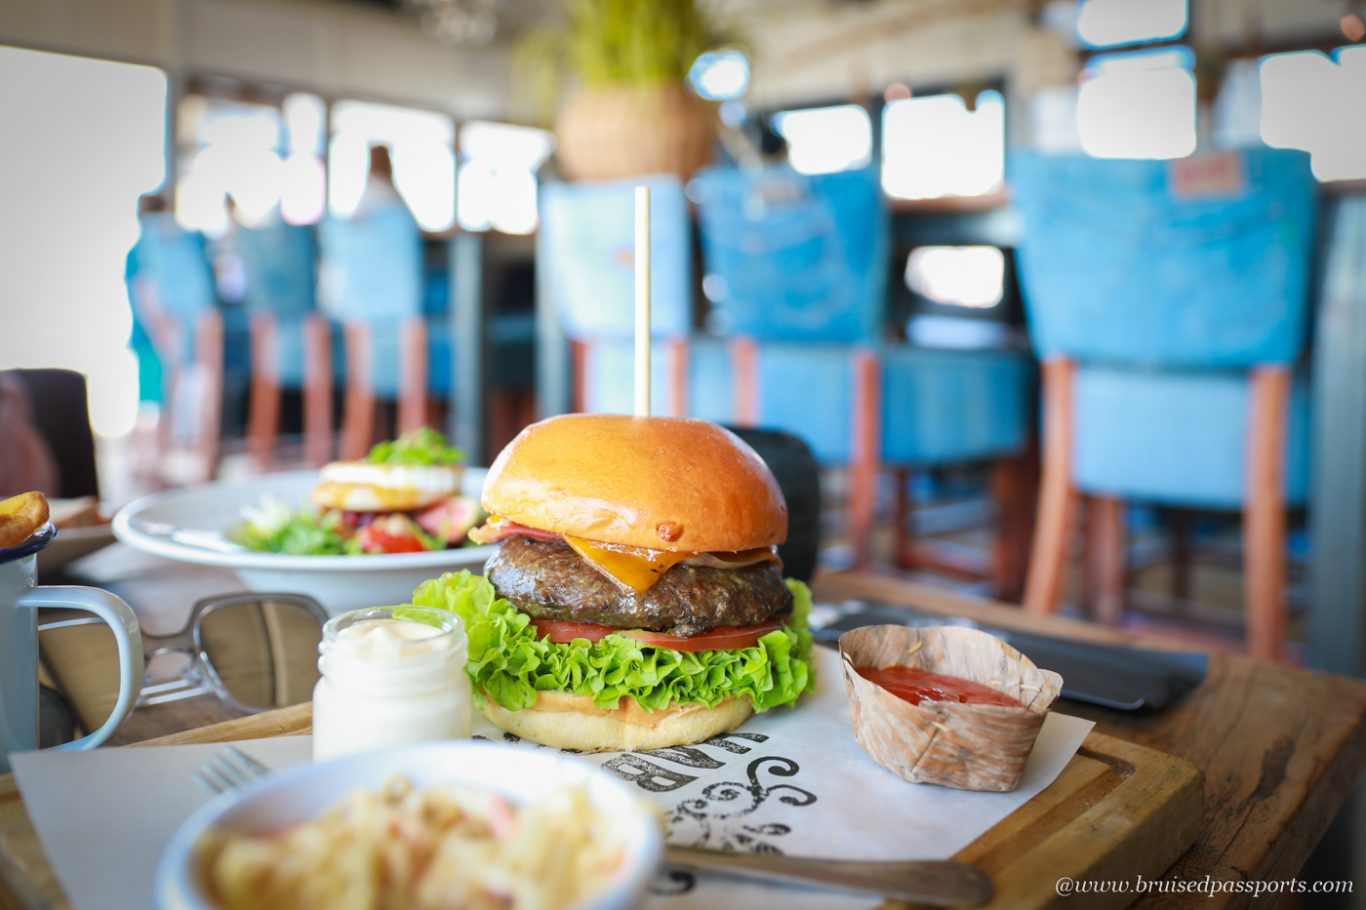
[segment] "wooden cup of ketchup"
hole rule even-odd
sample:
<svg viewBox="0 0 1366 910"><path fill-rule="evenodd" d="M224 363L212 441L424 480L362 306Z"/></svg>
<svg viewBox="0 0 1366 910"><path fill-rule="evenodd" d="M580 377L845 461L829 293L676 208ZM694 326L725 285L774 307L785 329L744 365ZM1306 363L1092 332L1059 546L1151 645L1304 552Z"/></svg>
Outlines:
<svg viewBox="0 0 1366 910"><path fill-rule="evenodd" d="M879 763L908 781L972 790L1007 791L1016 788L1051 703L1057 698L1063 681L1058 674L1036 667L1028 658L992 634L965 627L912 628L889 624L855 629L841 636L839 644L856 740Z"/></svg>

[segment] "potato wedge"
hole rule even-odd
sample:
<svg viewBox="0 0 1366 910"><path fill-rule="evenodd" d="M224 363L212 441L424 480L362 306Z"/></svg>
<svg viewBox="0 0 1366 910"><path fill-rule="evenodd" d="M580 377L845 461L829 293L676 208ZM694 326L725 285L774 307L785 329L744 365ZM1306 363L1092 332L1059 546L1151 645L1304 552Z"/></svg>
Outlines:
<svg viewBox="0 0 1366 910"><path fill-rule="evenodd" d="M18 546L47 523L49 516L48 502L41 492L26 492L0 502L0 549Z"/></svg>

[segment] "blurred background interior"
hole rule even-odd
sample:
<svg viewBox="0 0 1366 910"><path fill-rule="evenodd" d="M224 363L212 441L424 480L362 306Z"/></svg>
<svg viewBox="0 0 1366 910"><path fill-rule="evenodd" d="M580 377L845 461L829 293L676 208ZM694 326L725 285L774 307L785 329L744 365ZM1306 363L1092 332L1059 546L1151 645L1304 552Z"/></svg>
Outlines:
<svg viewBox="0 0 1366 910"><path fill-rule="evenodd" d="M148 490L358 457L374 441L425 423L443 429L480 465L532 419L571 410L630 411L632 187L652 186L656 410L793 432L822 464L824 568L865 567L1195 643L1358 674L1366 670L1366 269L1366 2L1343 0L581 0L45 0L0 10L0 331L1 495L37 486L56 497L98 496L108 511Z"/></svg>

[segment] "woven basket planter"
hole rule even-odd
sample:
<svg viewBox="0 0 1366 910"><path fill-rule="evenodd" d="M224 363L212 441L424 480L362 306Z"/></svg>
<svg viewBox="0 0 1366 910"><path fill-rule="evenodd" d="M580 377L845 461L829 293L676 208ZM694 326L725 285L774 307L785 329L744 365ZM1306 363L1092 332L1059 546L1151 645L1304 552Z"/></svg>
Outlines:
<svg viewBox="0 0 1366 910"><path fill-rule="evenodd" d="M576 180L616 180L649 174L670 173L685 180L713 159L716 129L714 107L678 86L649 87L630 86L582 89L571 96L560 112L557 125L557 158L565 175Z"/></svg>

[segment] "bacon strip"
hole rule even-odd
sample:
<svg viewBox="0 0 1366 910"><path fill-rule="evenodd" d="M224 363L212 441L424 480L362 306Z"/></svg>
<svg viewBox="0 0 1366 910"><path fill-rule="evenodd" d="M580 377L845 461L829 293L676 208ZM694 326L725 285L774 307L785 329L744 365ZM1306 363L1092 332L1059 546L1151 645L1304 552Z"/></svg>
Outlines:
<svg viewBox="0 0 1366 910"><path fill-rule="evenodd" d="M480 545L494 544L513 536L521 536L545 542L552 542L562 540L561 534L533 528L510 521L500 519L490 521L479 527L471 530L468 535L469 539Z"/></svg>

